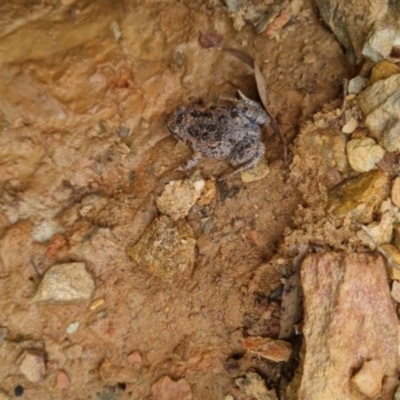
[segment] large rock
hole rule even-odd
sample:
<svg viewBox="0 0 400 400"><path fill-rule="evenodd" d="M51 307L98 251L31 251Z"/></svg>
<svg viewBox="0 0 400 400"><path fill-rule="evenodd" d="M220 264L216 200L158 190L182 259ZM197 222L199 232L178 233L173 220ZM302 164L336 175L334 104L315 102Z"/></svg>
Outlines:
<svg viewBox="0 0 400 400"><path fill-rule="evenodd" d="M386 194L388 183L388 179L385 173L378 170L375 170L361 174L358 178L348 180L331 190L328 198L327 211L336 216L341 217L347 216L360 223L371 223L373 219L373 213L378 208Z"/></svg>
<svg viewBox="0 0 400 400"><path fill-rule="evenodd" d="M375 83L361 93L358 97L359 106L365 118L365 124L369 131L378 141L380 145L390 152L400 151L400 74L395 74L386 79L380 80Z"/></svg>
<svg viewBox="0 0 400 400"><path fill-rule="evenodd" d="M43 301L59 303L82 301L90 299L95 288L95 284L91 276L86 269L84 262L75 262L73 263L68 263L55 265L47 271L33 299L36 302Z"/></svg>
<svg viewBox="0 0 400 400"><path fill-rule="evenodd" d="M376 21L372 27L371 31L369 33L365 43L362 50L362 54L367 58L376 63L382 61L390 55L391 51L394 46L398 45L399 33L395 26L390 24L379 22L381 21Z"/></svg>
<svg viewBox="0 0 400 400"><path fill-rule="evenodd" d="M382 399L392 399L397 385L397 372L400 365L398 342L399 342L399 323L390 296L385 265L380 255L353 254L348 256L335 253L321 253L308 256L303 263L301 269L301 278L304 294L304 323L305 355L298 399L303 400L340 400L344 399L359 400L374 398L380 394Z"/></svg>
<svg viewBox="0 0 400 400"><path fill-rule="evenodd" d="M383 20L389 15L393 16L394 20L400 11L398 6L394 2L389 0L373 1L368 2L356 0L315 0L318 6L322 17L332 30L341 44L345 47L347 56L352 63L359 63L362 58L362 50L366 39L375 21L379 20Z"/></svg>

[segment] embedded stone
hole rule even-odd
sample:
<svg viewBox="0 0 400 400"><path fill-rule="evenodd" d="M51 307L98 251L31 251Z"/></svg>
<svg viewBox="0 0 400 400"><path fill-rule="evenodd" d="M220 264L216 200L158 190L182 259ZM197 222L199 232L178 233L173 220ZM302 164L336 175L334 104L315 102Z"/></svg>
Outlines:
<svg viewBox="0 0 400 400"><path fill-rule="evenodd" d="M43 301L57 303L63 303L83 301L90 299L95 288L95 284L93 279L86 269L84 262L75 262L73 263L68 263L55 265L48 270L43 278L33 299L34 302L39 302Z"/></svg>
<svg viewBox="0 0 400 400"><path fill-rule="evenodd" d="M373 170L362 174L357 178L348 180L331 190L328 196L327 211L332 214L339 217L343 217L347 216L360 223L367 224L373 221L373 212L380 204L385 197L388 181L386 174L378 170Z"/></svg>
<svg viewBox="0 0 400 400"><path fill-rule="evenodd" d="M194 265L196 241L191 228L184 220L175 221L171 218L166 216L161 216L154 221L146 230L137 244L133 246L127 247L127 254L142 268L150 274L158 277L164 281L170 283L179 279L184 275L190 274Z"/></svg>
<svg viewBox="0 0 400 400"><path fill-rule="evenodd" d="M371 138L365 137L353 139L347 143L346 148L349 163L352 169L358 172L366 172L371 170L375 167L376 163L380 161L383 157L386 151L380 146Z"/></svg>

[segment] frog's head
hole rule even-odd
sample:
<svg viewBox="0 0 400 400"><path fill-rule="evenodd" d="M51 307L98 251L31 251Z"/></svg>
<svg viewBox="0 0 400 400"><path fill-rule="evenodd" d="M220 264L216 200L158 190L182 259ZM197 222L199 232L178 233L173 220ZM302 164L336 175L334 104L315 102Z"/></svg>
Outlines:
<svg viewBox="0 0 400 400"><path fill-rule="evenodd" d="M186 108L181 106L176 109L170 114L167 115L165 120L168 128L173 136L178 140L182 140L181 133L181 126L183 121Z"/></svg>

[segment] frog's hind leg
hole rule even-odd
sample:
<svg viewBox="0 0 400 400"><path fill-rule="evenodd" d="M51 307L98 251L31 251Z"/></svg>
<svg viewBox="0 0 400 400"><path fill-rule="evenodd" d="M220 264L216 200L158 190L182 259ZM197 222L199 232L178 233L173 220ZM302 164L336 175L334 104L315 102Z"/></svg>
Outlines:
<svg viewBox="0 0 400 400"><path fill-rule="evenodd" d="M202 154L199 152L194 152L190 158L186 161L182 163L179 167L174 170L177 171L187 171L191 169L197 165L201 160L202 158Z"/></svg>
<svg viewBox="0 0 400 400"><path fill-rule="evenodd" d="M253 167L258 164L263 157L265 152L265 145L261 142L254 143L252 140L244 140L237 145L233 150L230 156L230 164L234 167L241 166L232 173L222 178L224 179L228 178L241 172L249 169Z"/></svg>

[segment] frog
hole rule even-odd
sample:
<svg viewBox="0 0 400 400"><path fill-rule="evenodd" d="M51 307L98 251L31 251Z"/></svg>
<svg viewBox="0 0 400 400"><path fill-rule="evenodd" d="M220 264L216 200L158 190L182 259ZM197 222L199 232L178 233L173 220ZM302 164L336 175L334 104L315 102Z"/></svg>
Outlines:
<svg viewBox="0 0 400 400"><path fill-rule="evenodd" d="M166 117L166 125L174 138L186 144L193 152L192 156L178 167L178 171L187 171L193 168L204 158L208 158L220 160L228 159L231 166L237 169L230 176L252 168L263 158L265 151L265 144L261 141L262 131L262 126L270 122L270 117L261 104L245 96L242 92L238 91L239 100L234 100L234 104L226 104L206 106L201 105L179 106L173 112Z"/></svg>

